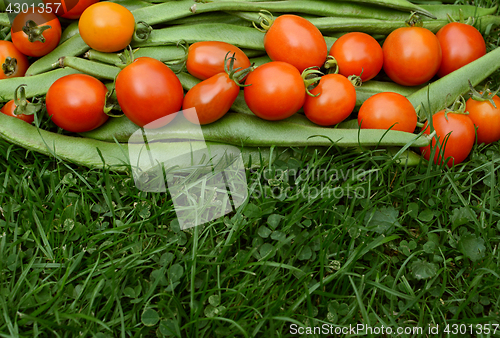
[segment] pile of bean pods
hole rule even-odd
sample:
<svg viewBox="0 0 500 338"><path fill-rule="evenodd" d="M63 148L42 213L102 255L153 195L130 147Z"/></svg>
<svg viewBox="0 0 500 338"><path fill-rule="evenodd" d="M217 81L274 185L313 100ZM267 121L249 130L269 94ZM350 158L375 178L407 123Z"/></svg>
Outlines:
<svg viewBox="0 0 500 338"><path fill-rule="evenodd" d="M240 0L218 0L203 2L188 0L116 0L110 1L80 0L74 8L54 9L54 3L16 7L0 1L0 105L17 107L12 115L32 117L24 120L0 113L0 137L29 149L89 167L108 166L121 172L131 166L128 153L141 150L143 139L133 139L139 129L167 141L164 158L207 147L211 153L223 152L229 144L240 149L248 166L261 165L279 156L286 157L303 150L324 152L332 146L357 148L372 147L386 148L405 165L413 165L422 161L421 156L409 149L428 147L436 134L438 122L424 133L424 121L445 108L446 119L455 114L466 115L464 95L471 95L495 107L496 93L484 87L484 81L500 68L500 48L493 48L451 72L441 73L437 67L429 77L419 82L417 73L412 73L402 80L388 64L390 53L384 45L395 31L405 27L422 26L433 36L452 21L465 22L487 36L500 25L499 9L445 3L426 5L403 0L278 0L270 1ZM371 76L368 64L350 74L333 50L354 31L370 36L385 59ZM366 103L380 94L395 93L406 100L415 118L409 128L398 129L404 122L395 119L372 127ZM285 17L304 27L310 24L322 47L298 53L286 44L301 36L271 36ZM69 103L63 109L65 92L84 90L87 83L77 77L84 74L93 78L93 92L86 91L86 96L103 96L96 116L90 108L72 109ZM189 61L195 54L194 46L221 42L227 47L219 58L217 67L205 60ZM115 26L98 27L93 12L106 13L107 9L125 15ZM215 81L231 83L232 87L213 96L209 105L199 97ZM328 85L327 76L335 76L351 86L351 82L364 81L348 90L355 94L350 98L335 84ZM164 79L174 75L176 83L165 87L166 96L144 101L144 95L152 97ZM34 39L27 33L32 17L24 16L20 27L15 19L29 12L35 14L45 15L45 22L32 22ZM179 122L175 112L195 107L196 113ZM330 95L335 98L319 113L311 110ZM293 80L272 67L280 64L293 73ZM201 135L192 135L190 123L201 124ZM222 103L212 103L227 96L230 90L232 98ZM421 69L428 65L410 64L409 69ZM341 106L348 106L347 113L336 113ZM173 98L175 90L180 92L180 99ZM383 119L391 115L387 106ZM473 121L478 130L486 128ZM168 134L162 127L169 122ZM52 31L61 25L58 35ZM302 101L295 103L296 97L303 97ZM481 85L481 93L473 89ZM440 53L447 53L441 44ZM456 155L444 152L444 157ZM454 163L463 161L456 156ZM319 61L312 61L317 53ZM261 86L259 76L265 79ZM497 128L500 137L500 119Z"/></svg>

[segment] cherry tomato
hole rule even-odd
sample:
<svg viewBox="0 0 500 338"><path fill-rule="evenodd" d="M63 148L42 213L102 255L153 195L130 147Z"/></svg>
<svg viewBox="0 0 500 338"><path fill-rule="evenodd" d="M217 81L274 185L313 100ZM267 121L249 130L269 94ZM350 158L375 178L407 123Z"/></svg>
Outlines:
<svg viewBox="0 0 500 338"><path fill-rule="evenodd" d="M301 72L306 68L314 66L321 67L324 63L327 57L328 49L324 38L319 30L311 23L307 20L299 16L290 14L286 14L276 18L269 29L266 33L264 39L264 47L271 60L286 62L294 66Z"/></svg>
<svg viewBox="0 0 500 338"><path fill-rule="evenodd" d="M26 13L22 12L16 15L12 23L11 32L12 41L19 51L28 56L32 56L39 57L47 54L57 46L61 37L61 26L59 21L55 14L51 13L45 11L45 8L37 7L30 7ZM23 27L27 27L30 31L29 35L23 31ZM36 24L32 27L28 21L32 21ZM50 27L40 32L45 25Z"/></svg>
<svg viewBox="0 0 500 338"><path fill-rule="evenodd" d="M235 69L239 67L243 69L250 67L251 64L248 58L241 49L231 44L218 41L205 41L201 42L196 42L189 46L186 67L189 73L199 79L204 80L224 71L224 61L225 57L228 52L235 57L234 66Z"/></svg>
<svg viewBox="0 0 500 338"><path fill-rule="evenodd" d="M44 0L45 6L47 8L53 13L61 17L68 19L78 19L84 11L87 8L93 4L99 2L99 0Z"/></svg>
<svg viewBox="0 0 500 338"><path fill-rule="evenodd" d="M382 68L383 64L383 55L382 48L378 42L371 36L365 33L359 32L352 32L344 35L337 39L331 48L329 54L335 58L338 64L339 69L339 73L347 77L351 75L355 75L360 76L362 81L365 82L376 76Z"/></svg>
<svg viewBox="0 0 500 338"><path fill-rule="evenodd" d="M467 24L456 22L452 22L441 28L436 34L442 50L442 60L441 65L438 71L438 76L442 77L477 59L486 54L486 47L484 39L480 32L475 28Z"/></svg>
<svg viewBox="0 0 500 338"><path fill-rule="evenodd" d="M90 75L82 74L72 74L63 77L55 81L49 89L46 95L46 106L48 114L56 125L68 131L75 132L84 132L92 130L100 126L107 121L108 117L103 111L105 104L107 89L100 81Z"/></svg>
<svg viewBox="0 0 500 338"><path fill-rule="evenodd" d="M12 42L8 41L0 40L0 80L3 79L16 77L20 77L24 76L29 64L27 57L18 50Z"/></svg>
<svg viewBox="0 0 500 338"><path fill-rule="evenodd" d="M181 108L184 95L182 85L174 72L163 63L155 59L148 57L141 57L136 59L119 73L116 79L115 88L118 102L123 112L132 122L141 127L151 128L158 128L163 126L170 122Z"/></svg>
<svg viewBox="0 0 500 338"><path fill-rule="evenodd" d="M14 100L9 100L0 110L3 114L10 116L15 117L24 121L31 124L34 120L34 115L17 114L16 116L14 113L15 108L16 110L16 105Z"/></svg>
<svg viewBox="0 0 500 338"><path fill-rule="evenodd" d="M296 113L302 106L305 100L305 84L297 68L287 63L279 61L273 61L258 67L249 74L245 83L247 85L244 89L244 97L248 106L253 113L261 118L268 120L282 120Z"/></svg>
<svg viewBox="0 0 500 338"><path fill-rule="evenodd" d="M415 109L408 99L402 95L391 92L382 92L374 95L366 100L361 106L358 115L358 123L362 129L388 129L408 132L412 132L415 130L417 122L417 117Z"/></svg>
<svg viewBox="0 0 500 338"><path fill-rule="evenodd" d="M443 110L432 116L432 120L433 126L436 132L436 136L441 147L445 146L444 155L441 148L437 148L435 151L434 163L441 163L443 159L451 157L446 164L450 168L453 164L458 164L464 161L471 151L474 144L475 136L475 129L472 121L466 114L448 113L445 118L445 111ZM434 137L429 146L420 148L421 152L425 159L429 160L431 152L431 146L436 146L436 141ZM430 134L430 128L427 121L424 125L424 133ZM440 157L440 153L445 156Z"/></svg>
<svg viewBox="0 0 500 338"><path fill-rule="evenodd" d="M493 97L496 108L488 101L478 101L471 98L466 102L466 109L469 117L477 128L476 132L477 134L477 144L484 143L488 144L500 140L500 99L497 95Z"/></svg>
<svg viewBox="0 0 500 338"><path fill-rule="evenodd" d="M354 86L345 76L338 74L329 74L322 77L319 83L314 89L310 90L311 94L320 94L316 97L306 96L304 106L304 110L306 117L314 123L324 126L334 125L341 122L349 116L355 107L356 101L356 91Z"/></svg>
<svg viewBox="0 0 500 338"><path fill-rule="evenodd" d="M425 28L419 27L403 27L395 30L388 35L382 47L384 63L383 68L387 75L396 83L407 86L413 86L422 84L430 80L437 72L441 63L442 53L438 38L432 32Z"/></svg>
<svg viewBox="0 0 500 338"><path fill-rule="evenodd" d="M121 5L110 2L98 2L88 7L82 14L79 21L79 31L82 38L87 45L96 50L103 52L114 52L125 49L131 43L135 28L135 20L133 15L128 9Z"/></svg>

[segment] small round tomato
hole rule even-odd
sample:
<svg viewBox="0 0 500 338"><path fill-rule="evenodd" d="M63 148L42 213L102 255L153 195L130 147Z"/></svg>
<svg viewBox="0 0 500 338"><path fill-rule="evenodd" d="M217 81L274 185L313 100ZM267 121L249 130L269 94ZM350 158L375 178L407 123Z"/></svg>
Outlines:
<svg viewBox="0 0 500 338"><path fill-rule="evenodd" d="M79 21L79 30L81 37L87 45L98 51L105 52L114 52L125 49L131 43L135 28L135 20L133 14L125 7L116 3L110 2L99 2L88 7L82 14Z"/></svg>
<svg viewBox="0 0 500 338"><path fill-rule="evenodd" d="M60 23L56 15L45 11L45 8L37 7L30 7L27 12L22 12L16 15L12 23L11 32L12 41L18 50L24 54L29 56L33 56L37 57L45 55L52 51L58 45L62 33Z"/></svg>
<svg viewBox="0 0 500 338"><path fill-rule="evenodd" d="M315 66L320 67L324 64L327 56L328 50L325 40L320 31L311 23L307 20L299 16L291 14L285 14L276 18L264 36L264 47L271 60L286 62L294 66L301 72L307 68Z"/></svg>
<svg viewBox="0 0 500 338"><path fill-rule="evenodd" d="M449 113L445 115L444 109L432 116L432 123L437 135L431 140L431 145L424 147L420 148L422 154L426 160L429 160L431 152L431 146L434 147L436 145L436 136L440 145L435 151L434 163L441 164L442 160L451 157L446 164L449 168L454 164L458 164L464 161L471 151L474 144L475 136L475 130L473 122L467 115L459 113ZM427 121L424 125L424 134L430 134L430 128ZM444 154L442 148L444 145Z"/></svg>
<svg viewBox="0 0 500 338"><path fill-rule="evenodd" d="M358 115L358 123L362 129L388 129L408 132L412 132L416 129L417 119L416 111L413 106L407 98L397 93L389 92L382 92L374 95L367 99L361 106Z"/></svg>
<svg viewBox="0 0 500 338"><path fill-rule="evenodd" d="M85 10L86 9L93 4L99 2L99 0L44 0L45 7L50 9L54 13L59 16L68 19L78 19Z"/></svg>
<svg viewBox="0 0 500 338"><path fill-rule="evenodd" d="M355 75L360 76L362 81L365 82L376 76L382 68L383 64L383 55L382 48L378 42L371 36L365 33L359 32L350 32L337 39L330 49L329 55L333 56L338 63L339 73L345 76Z"/></svg>
<svg viewBox="0 0 500 338"><path fill-rule="evenodd" d="M0 110L3 114L10 116L15 117L24 121L31 124L34 120L34 115L17 114L15 116L14 111L17 107L14 100L9 100Z"/></svg>
<svg viewBox="0 0 500 338"><path fill-rule="evenodd" d="M451 22L442 27L436 34L442 50L442 61L437 76L442 77L477 59L486 54L486 47L484 39L480 32L475 28L467 24L456 22Z"/></svg>
<svg viewBox="0 0 500 338"><path fill-rule="evenodd" d="M241 49L229 43L217 41L203 41L201 42L196 42L189 46L186 64L187 71L192 75L199 79L204 80L209 78L217 74L224 72L224 61L227 54L232 55L234 54L234 68L240 68L245 69L251 66L249 59Z"/></svg>
<svg viewBox="0 0 500 338"><path fill-rule="evenodd" d="M56 125L68 131L75 132L84 132L92 130L100 126L107 121L108 117L104 112L107 90L104 84L92 76L84 74L72 74L63 77L55 81L49 89L46 95L46 107L48 114Z"/></svg>
<svg viewBox="0 0 500 338"><path fill-rule="evenodd" d="M304 103L306 94L304 82L297 68L287 63L279 61L273 61L258 67L252 72L248 76L245 83L247 85L244 89L244 97L248 106L253 113L261 118L268 120L282 120L294 114L301 108Z"/></svg>
<svg viewBox="0 0 500 338"><path fill-rule="evenodd" d="M466 103L466 109L469 117L477 128L476 132L477 134L477 144L484 143L488 144L500 140L500 98L495 95L492 99L496 106L496 108L488 101L479 101L472 98L468 99Z"/></svg>
<svg viewBox="0 0 500 338"><path fill-rule="evenodd" d="M173 71L163 63L155 59L148 57L141 57L136 59L122 70L121 70L116 79L115 85L115 89L118 102L123 112L132 122L141 127L151 128L159 128L170 122L181 108L184 95L183 89L179 80Z"/></svg>
<svg viewBox="0 0 500 338"><path fill-rule="evenodd" d="M3 79L17 77L21 77L25 75L25 73L29 66L28 58L18 50L12 42L8 41L0 40L0 80Z"/></svg>
<svg viewBox="0 0 500 338"><path fill-rule="evenodd" d="M402 27L395 30L388 35L382 47L383 53L383 68L386 74L396 83L407 86L414 86L422 84L430 80L437 72L441 63L442 53L438 38L430 30L420 27Z"/></svg>
<svg viewBox="0 0 500 338"><path fill-rule="evenodd" d="M345 76L338 74L329 74L322 77L319 83L314 89L310 90L311 94L315 95L319 94L319 96L314 97L306 95L304 106L303 106L306 117L314 123L324 126L334 125L341 122L349 116L353 110L356 103L356 91L354 86Z"/></svg>

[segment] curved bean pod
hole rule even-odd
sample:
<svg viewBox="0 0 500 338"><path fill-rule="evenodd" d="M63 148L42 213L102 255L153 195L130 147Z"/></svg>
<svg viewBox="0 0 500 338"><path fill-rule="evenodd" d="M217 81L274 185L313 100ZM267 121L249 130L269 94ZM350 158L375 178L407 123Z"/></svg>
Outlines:
<svg viewBox="0 0 500 338"><path fill-rule="evenodd" d="M77 34L79 34L78 21L75 21L67 26L62 33L59 43L59 45L60 45L67 40Z"/></svg>
<svg viewBox="0 0 500 338"><path fill-rule="evenodd" d="M414 93L425 86L418 86L412 87L402 86L392 82L375 81L371 80L356 88L356 107L360 107L368 98L376 94L383 92L394 92L400 94L404 96L408 96Z"/></svg>
<svg viewBox="0 0 500 338"><path fill-rule="evenodd" d="M97 62L77 57L71 56L61 57L59 60L59 66L64 67L68 67L97 78L109 80L114 80L117 75L121 69L118 67Z"/></svg>

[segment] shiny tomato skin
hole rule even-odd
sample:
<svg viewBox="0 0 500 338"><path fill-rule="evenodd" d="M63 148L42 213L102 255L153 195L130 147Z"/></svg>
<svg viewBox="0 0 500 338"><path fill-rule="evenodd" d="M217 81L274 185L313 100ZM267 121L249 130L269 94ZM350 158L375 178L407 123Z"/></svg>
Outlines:
<svg viewBox="0 0 500 338"><path fill-rule="evenodd" d="M358 123L362 129L387 129L403 131L412 133L415 130L417 122L417 117L415 109L408 99L402 95L391 92L382 92L374 95L366 100L361 106L358 115Z"/></svg>
<svg viewBox="0 0 500 338"><path fill-rule="evenodd" d="M28 56L40 57L49 53L59 44L62 32L60 22L56 15L45 11L45 8L37 7L30 7L26 13L20 12L22 13L17 14L12 23L11 32L12 41L18 50L22 53ZM45 39L45 42L38 41L30 42L28 35L24 33L22 29L28 20L34 21L39 27L44 26L50 26L51 28L45 30L42 34Z"/></svg>
<svg viewBox="0 0 500 338"><path fill-rule="evenodd" d="M442 77L456 70L486 54L486 45L483 37L477 29L467 24L456 22L452 22L441 28L436 34L442 50L442 61L437 76Z"/></svg>
<svg viewBox="0 0 500 338"><path fill-rule="evenodd" d="M204 80L224 71L224 60L227 53L230 52L229 56L235 54L234 69L241 67L243 69L247 68L251 66L249 59L241 49L229 43L218 41L204 41L194 43L189 46L186 64L187 71L192 75L199 79Z"/></svg>
<svg viewBox="0 0 500 338"><path fill-rule="evenodd" d="M163 63L155 59L148 57L141 57L136 59L119 73L116 79L115 85L115 89L118 102L123 112L132 122L141 127L145 127L150 129L159 128L170 122L181 108L184 94L182 86L174 72Z"/></svg>
<svg viewBox="0 0 500 338"><path fill-rule="evenodd" d="M338 74L329 74L322 77L318 85L313 89L309 91L315 95L320 94L316 97L306 95L305 102L303 107L306 117L311 121L316 124L324 126L329 126L334 125L343 121L350 115L354 108L356 103L356 91L354 86L345 76Z"/></svg>
<svg viewBox="0 0 500 338"><path fill-rule="evenodd" d="M479 101L469 98L466 103L466 109L469 117L477 128L476 132L477 134L477 143L479 144L483 143L488 144L500 140L500 98L494 95L493 100L495 102L496 108L488 101Z"/></svg>
<svg viewBox="0 0 500 338"><path fill-rule="evenodd" d="M28 58L18 50L12 42L8 41L0 40L0 80L3 79L17 77L21 77L25 75L25 73L29 66ZM8 75L4 73L3 67L8 57L16 59L17 64L13 73Z"/></svg>
<svg viewBox="0 0 500 338"><path fill-rule="evenodd" d="M81 15L79 21L79 30L81 37L87 45L96 50L103 52L116 52L125 49L131 42L135 29L135 20L133 14L125 7L116 3L108 2L98 2L88 7Z"/></svg>
<svg viewBox="0 0 500 338"><path fill-rule="evenodd" d="M396 83L406 86L414 86L422 84L432 79L437 72L440 66L442 57L441 47L437 38L430 30L420 27L403 27L395 30L388 35L382 47L384 63L383 68L386 74Z"/></svg>
<svg viewBox="0 0 500 338"><path fill-rule="evenodd" d="M190 89L186 94L183 101L183 106L184 116L191 122L195 124L205 125L214 122L222 117L228 112L238 95L240 87L236 84L234 80L230 79L227 73L223 72L215 75L199 83ZM195 111L191 110L188 111L189 108L195 108Z"/></svg>
<svg viewBox="0 0 500 338"><path fill-rule="evenodd" d="M16 105L14 100L9 100L0 110L3 114L10 116L15 117L24 121L31 124L34 120L34 115L29 115L21 114L15 115L14 112Z"/></svg>
<svg viewBox="0 0 500 338"><path fill-rule="evenodd" d="M108 115L103 112L105 104L107 89L104 84L92 76L84 74L72 74L63 77L55 81L49 89L46 95L46 106L48 114L56 125L65 130L78 133L92 130L102 125L108 119Z"/></svg>
<svg viewBox="0 0 500 338"><path fill-rule="evenodd" d="M466 114L448 113L446 119L444 109L431 117L438 141L441 146L445 143L444 157L440 157L439 154L443 150L438 147L435 151L434 163L441 164L443 160L451 156L446 165L449 167L462 162L466 159L473 147L475 138L475 130L473 122ZM431 152L431 147L437 143L434 137L429 146L420 148L422 154L426 160L429 160ZM430 134L430 128L427 121L423 127L425 134Z"/></svg>
<svg viewBox="0 0 500 338"><path fill-rule="evenodd" d="M324 63L328 53L328 49L324 38L319 30L311 23L307 20L299 16L291 14L285 14L276 18L267 32L264 37L264 47L269 57L274 61L282 61L293 65L301 72L306 68L314 66L321 67Z"/></svg>
<svg viewBox="0 0 500 338"><path fill-rule="evenodd" d="M248 106L253 113L263 119L268 120L281 120L291 116L301 108L305 100L305 85L301 76L297 68L287 63L279 61L273 61L258 67L249 74L245 83L248 86L244 87L244 97Z"/></svg>
<svg viewBox="0 0 500 338"><path fill-rule="evenodd" d="M87 8L93 4L94 4L100 1L98 0L44 0L45 6L58 16L68 19L78 19L84 11Z"/></svg>
<svg viewBox="0 0 500 338"><path fill-rule="evenodd" d="M368 34L360 32L350 32L337 39L331 48L329 54L335 58L338 64L339 69L339 73L347 77L351 75L355 75L360 76L363 82L369 81L379 73L383 65L383 55L382 48L378 42L373 37Z"/></svg>

